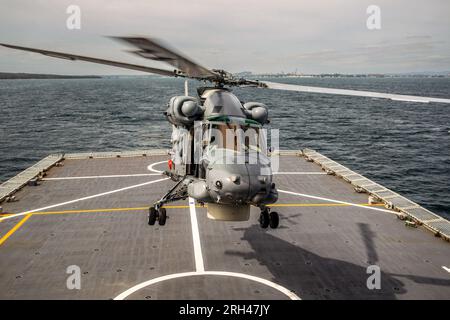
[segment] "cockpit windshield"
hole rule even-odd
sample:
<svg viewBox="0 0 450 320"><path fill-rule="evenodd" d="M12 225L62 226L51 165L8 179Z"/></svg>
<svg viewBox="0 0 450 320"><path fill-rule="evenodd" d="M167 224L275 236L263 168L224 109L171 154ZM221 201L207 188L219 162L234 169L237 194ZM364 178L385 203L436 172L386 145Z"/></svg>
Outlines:
<svg viewBox="0 0 450 320"><path fill-rule="evenodd" d="M223 149L237 153L261 153L266 155L266 137L263 129L258 126L227 123L211 123L206 125L204 133L204 142L208 149Z"/></svg>

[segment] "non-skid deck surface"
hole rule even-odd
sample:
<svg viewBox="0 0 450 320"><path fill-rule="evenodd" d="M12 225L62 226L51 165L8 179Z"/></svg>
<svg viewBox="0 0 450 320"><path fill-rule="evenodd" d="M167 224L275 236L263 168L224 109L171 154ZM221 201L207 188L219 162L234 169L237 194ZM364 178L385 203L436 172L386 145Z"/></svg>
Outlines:
<svg viewBox="0 0 450 320"><path fill-rule="evenodd" d="M70 160L65 160L62 167L53 167L39 186L27 186L16 194L17 202L2 203L4 213L21 213L36 209L40 211L0 221L0 299L111 299L116 297L130 299L415 299L450 299L450 257L450 244L419 228L409 228L392 213L376 210L385 208L380 206L360 207L329 201L334 200L357 204L367 204L367 195L354 192L352 186L336 177L324 174L319 167L300 156L281 156L280 171L290 173L275 175L275 183L280 191L278 204L272 209L279 212L281 220L279 229L261 229L257 221L259 213L255 208L248 222L219 222L206 219L206 208L190 207L188 200L174 203L167 209L169 218L165 226L147 226L146 221L147 208L175 183L147 168L152 164L166 160L166 156ZM81 289L68 290L66 283L68 278L67 268L74 265L81 269ZM378 265L381 271L381 289L368 290L368 265ZM162 163L152 166L156 170L164 170L166 165Z"/></svg>

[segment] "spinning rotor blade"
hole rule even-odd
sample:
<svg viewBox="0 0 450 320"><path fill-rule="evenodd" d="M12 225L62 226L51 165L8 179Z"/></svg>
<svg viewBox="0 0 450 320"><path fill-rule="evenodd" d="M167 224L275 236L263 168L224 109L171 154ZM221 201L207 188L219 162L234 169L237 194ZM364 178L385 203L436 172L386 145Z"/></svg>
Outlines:
<svg viewBox="0 0 450 320"><path fill-rule="evenodd" d="M123 41L140 49L141 50L131 51L133 53L144 58L164 62L177 68L184 72L188 77L200 79L208 79L220 77L219 75L208 69L177 53L161 44L154 39L139 37L112 37L116 39Z"/></svg>
<svg viewBox="0 0 450 320"><path fill-rule="evenodd" d="M150 73L168 76L184 76L179 74L175 71L171 71L149 67L126 63L108 60L82 56L66 53L57 52L31 48L12 45L0 43L0 45L6 47L14 49L33 52L42 54L47 56L64 59L75 61L77 60L90 62L100 64L108 65L122 68L135 70Z"/></svg>
<svg viewBox="0 0 450 320"><path fill-rule="evenodd" d="M383 98L397 101L418 102L427 103L431 102L446 103L450 104L450 99L426 97L409 95L392 94L388 93L383 93L368 91L351 90L343 89L337 89L320 87L286 84L271 82L260 81L259 86L262 87L271 89L292 91L314 93L342 95L365 97L378 98Z"/></svg>
<svg viewBox="0 0 450 320"><path fill-rule="evenodd" d="M239 78L235 78L230 74L222 70L210 70L177 53L172 50L167 48L154 40L140 37L113 37L137 47L141 50L131 51L135 54L148 59L165 62L179 69L171 71L150 67L84 56L19 46L0 43L0 45L6 47L14 49L38 53L52 57L70 60L74 61L78 60L107 65L161 75L177 77L186 77L214 82L218 85L243 86L248 86L290 91L314 93L342 95L389 99L391 100L413 102L421 102L425 103L434 102L450 104L450 99L383 93L368 91L329 88L278 83L272 82L248 80Z"/></svg>

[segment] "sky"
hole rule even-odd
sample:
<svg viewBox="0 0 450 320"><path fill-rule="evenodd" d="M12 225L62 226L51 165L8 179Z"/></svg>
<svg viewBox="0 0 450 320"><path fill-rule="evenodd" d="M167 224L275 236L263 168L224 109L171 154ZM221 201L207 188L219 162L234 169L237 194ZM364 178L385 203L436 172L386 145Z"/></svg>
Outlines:
<svg viewBox="0 0 450 320"><path fill-rule="evenodd" d="M142 36L159 38L207 68L220 68L231 72L250 71L255 73L298 72L311 73L396 73L430 71L435 72L450 71L450 0L318 0L312 1L294 0L260 1L250 0L192 0L186 1L160 0L0 0L0 42L57 51L65 52L164 68L163 64L133 56L125 51L133 49L105 36ZM72 62L0 47L0 72L10 72L117 75L122 74L143 74L139 72L81 62ZM70 15L65 12L70 5L78 5L81 11L81 29L68 29L66 23ZM380 29L367 29L367 9L371 4L380 7Z"/></svg>

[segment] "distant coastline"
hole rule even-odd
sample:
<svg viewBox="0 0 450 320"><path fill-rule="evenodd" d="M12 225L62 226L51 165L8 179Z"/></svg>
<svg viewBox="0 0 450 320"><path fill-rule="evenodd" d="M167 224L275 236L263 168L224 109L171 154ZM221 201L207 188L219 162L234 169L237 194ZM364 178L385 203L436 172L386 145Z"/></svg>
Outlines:
<svg viewBox="0 0 450 320"><path fill-rule="evenodd" d="M413 78L446 78L450 77L450 71L440 72L427 72L395 73L372 73L354 74L332 73L310 74L302 73L298 72L278 73L254 73L247 71L235 73L235 76L247 78L313 78L406 78L404 77Z"/></svg>
<svg viewBox="0 0 450 320"><path fill-rule="evenodd" d="M428 73L430 72L406 73L397 74L393 73L379 74L374 73L360 74L325 73L319 74L309 74L296 72L280 73L254 73L246 71L232 74L237 77L242 77L250 79L275 78L450 78L450 71L444 72ZM161 78L161 76L157 75L95 75L67 75L45 74L19 73L10 73L0 72L0 80L21 79L94 79L117 78L137 78L135 77L144 78L154 78L152 77Z"/></svg>
<svg viewBox="0 0 450 320"><path fill-rule="evenodd" d="M102 78L101 76L83 75L80 76L76 75L64 75L46 74L42 74L20 73L4 73L0 72L0 80L15 79L98 79Z"/></svg>

